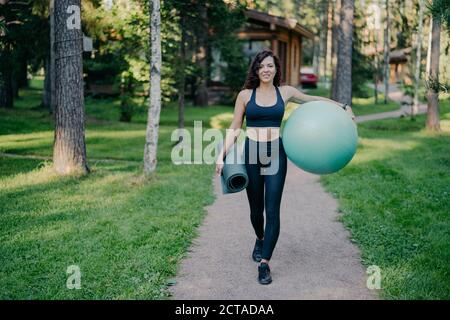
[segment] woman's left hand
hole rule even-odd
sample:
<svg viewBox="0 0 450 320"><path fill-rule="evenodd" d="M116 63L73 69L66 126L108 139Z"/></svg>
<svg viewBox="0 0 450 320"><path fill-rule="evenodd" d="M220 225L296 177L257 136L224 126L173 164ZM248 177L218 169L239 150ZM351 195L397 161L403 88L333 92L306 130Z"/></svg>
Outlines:
<svg viewBox="0 0 450 320"><path fill-rule="evenodd" d="M347 106L346 111L349 115L353 121L355 121L355 117L356 118L352 110L351 106Z"/></svg>

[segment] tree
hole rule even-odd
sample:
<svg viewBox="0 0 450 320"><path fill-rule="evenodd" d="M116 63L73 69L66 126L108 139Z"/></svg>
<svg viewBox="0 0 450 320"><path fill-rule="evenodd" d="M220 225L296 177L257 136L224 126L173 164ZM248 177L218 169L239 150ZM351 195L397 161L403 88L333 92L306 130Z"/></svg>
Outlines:
<svg viewBox="0 0 450 320"><path fill-rule="evenodd" d="M417 32L416 64L415 71L414 96L413 106L411 112L413 118L417 113L419 104L419 93L421 58L421 51L423 27L423 18L424 4L424 0L419 0L419 24Z"/></svg>
<svg viewBox="0 0 450 320"><path fill-rule="evenodd" d="M146 141L144 149L144 174L150 174L156 170L157 160L157 153L158 133L161 105L161 31L160 0L151 0L151 13L150 17L151 39L150 38L151 46L150 81L150 101L147 124L146 137Z"/></svg>
<svg viewBox="0 0 450 320"><path fill-rule="evenodd" d="M14 100L18 95L18 89L20 85L21 74L25 71L25 83L26 81L26 48L25 44L30 31L28 22L32 22L31 7L28 2L2 1L0 4L0 21L2 21L0 34L1 38L0 47L0 107L8 108L12 108L14 104Z"/></svg>
<svg viewBox="0 0 450 320"><path fill-rule="evenodd" d="M432 16L431 45L430 55L429 59L430 63L429 73L427 76L427 97L428 103L426 127L431 131L440 131L439 112L439 103L438 96L443 86L439 82L439 69L440 47L440 37L441 21L444 21L448 28L450 28L450 2L447 0L435 0L428 6Z"/></svg>
<svg viewBox="0 0 450 320"><path fill-rule="evenodd" d="M352 76L351 80L352 95L359 97L368 97L364 84L371 80L376 71L372 59L362 53L364 44L374 46L374 41L370 39L370 33L374 34L373 30L367 34L368 22L370 27L376 28L376 26L369 23L372 22L365 19L365 15L367 15L367 11L355 4L353 23L352 60ZM375 53L375 59L378 57Z"/></svg>
<svg viewBox="0 0 450 320"><path fill-rule="evenodd" d="M0 35L1 39L0 44L0 107L12 107L15 98L19 97L19 89L28 85L27 75L29 67L36 69L40 67L41 61L47 50L47 24L44 11L46 10L45 0L25 1L2 0L0 3Z"/></svg>
<svg viewBox="0 0 450 320"><path fill-rule="evenodd" d="M384 34L384 88L385 86L384 95L384 103L387 104L387 101L389 93L389 86L390 70L390 66L389 62L390 58L390 16L389 10L390 10L389 4L389 0L385 0L386 12L386 26Z"/></svg>
<svg viewBox="0 0 450 320"><path fill-rule="evenodd" d="M208 29L207 4L205 0L199 0L196 4L199 13L198 28L196 28L197 33L198 47L198 51L196 55L196 60L198 61L198 65L200 73L198 80L197 90L196 91L194 100L194 104L198 106L208 106L208 91L207 87L208 73L207 61L208 37Z"/></svg>
<svg viewBox="0 0 450 320"><path fill-rule="evenodd" d="M180 18L181 35L180 50L180 73L179 90L178 101L179 107L178 112L179 110L178 123L178 128L181 129L181 135L184 131L184 121L185 99L185 82L186 72L185 74L186 48L185 44L186 38L186 32L185 28L186 22L186 17L184 12L180 12L181 17ZM183 141L184 137L182 134L179 139L179 142Z"/></svg>
<svg viewBox="0 0 450 320"><path fill-rule="evenodd" d="M313 65L314 73L318 75L321 82L325 79L326 65L327 39L328 41L328 28L321 27L317 32L317 34L315 37L313 49ZM329 0L321 0L318 4L317 17L318 25L323 26L328 26L329 6Z"/></svg>
<svg viewBox="0 0 450 320"><path fill-rule="evenodd" d="M332 69L332 74L331 95L331 99L336 100L337 98L337 94L339 90L338 85L339 87L339 83L337 80L337 67L338 57L339 43L341 42L340 35L341 37L340 26L340 20L341 4L342 0L334 0L333 13L332 41L331 55Z"/></svg>
<svg viewBox="0 0 450 320"><path fill-rule="evenodd" d="M428 130L435 131L440 131L439 112L439 105L438 101L439 89L439 69L440 47L440 37L441 21L440 17L434 16L432 26L432 30L430 62L430 68L428 76L428 83L427 98L428 102L427 117L426 126Z"/></svg>
<svg viewBox="0 0 450 320"><path fill-rule="evenodd" d="M54 45L55 39L55 31L54 8L54 4L55 0L50 0L49 13L49 18L50 26L49 30L50 34L50 46L49 48L50 52L48 56L47 68L45 75L45 90L44 96L47 96L47 106L51 114L55 111L56 90L55 89L55 49Z"/></svg>
<svg viewBox="0 0 450 320"><path fill-rule="evenodd" d="M368 10L369 16L367 22L367 26L369 30L370 39L369 39L368 43L371 48L374 48L373 55L372 74L374 89L375 104L378 104L378 82L380 78L380 72L379 43L381 28L380 17L381 19L381 10L379 5L377 2L373 2L368 6Z"/></svg>
<svg viewBox="0 0 450 320"><path fill-rule="evenodd" d="M210 48L216 49L220 52L221 60L226 63L226 67L223 71L224 77L224 84L229 87L231 91L231 95L227 96L224 101L234 102L238 93L242 88L242 79L245 78L248 68L248 57L242 52L242 44L235 34L235 30L239 29L246 22L245 11L245 6L240 4L228 5L221 3L210 7L208 11L209 21L209 41Z"/></svg>
<svg viewBox="0 0 450 320"><path fill-rule="evenodd" d="M336 74L336 82L339 83L339 89L336 93L336 99L337 101L351 105L352 101L352 47L354 7L354 0L342 0L340 15L340 34L338 46L338 50Z"/></svg>
<svg viewBox="0 0 450 320"><path fill-rule="evenodd" d="M82 52L81 9L81 0L57 0L54 9L55 33L55 127L53 154L53 166L58 173L67 174L76 172L85 173L89 172L86 158L85 135L85 123L82 68Z"/></svg>

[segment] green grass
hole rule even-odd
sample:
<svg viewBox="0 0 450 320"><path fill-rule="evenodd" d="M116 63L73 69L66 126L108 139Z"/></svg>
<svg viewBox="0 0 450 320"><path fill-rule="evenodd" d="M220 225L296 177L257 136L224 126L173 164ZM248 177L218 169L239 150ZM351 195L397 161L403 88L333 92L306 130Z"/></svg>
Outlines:
<svg viewBox="0 0 450 320"><path fill-rule="evenodd" d="M357 153L349 165L338 173L321 177L326 189L338 198L342 214L341 219L351 232L352 238L361 248L363 262L366 266L375 265L381 267L382 283L381 298L392 299L450 299L450 213L449 209L450 187L450 99L441 103L441 125L444 131L439 135L427 133L424 129L426 115L418 116L415 122L407 118L368 122L358 125L360 139Z"/></svg>
<svg viewBox="0 0 450 320"><path fill-rule="evenodd" d="M378 104L375 104L375 99L373 90L366 86L363 86L367 97L353 97L352 102L352 109L355 115L358 116L391 111L395 111L400 107L398 103L390 101L386 104L384 104L384 94L379 92L378 97ZM330 96L330 90L320 86L316 89L308 89L304 92L310 95L321 96L329 98Z"/></svg>
<svg viewBox="0 0 450 320"><path fill-rule="evenodd" d="M369 88L368 86L364 86L365 96L367 97L353 97L352 102L352 110L356 116L361 116L376 113L386 112L398 110L400 107L398 103L388 100L388 104L384 104L384 100L385 96L382 92L378 94L378 102L376 105L375 102L374 89Z"/></svg>
<svg viewBox="0 0 450 320"><path fill-rule="evenodd" d="M48 161L0 157L0 268L1 299L164 299L168 297L167 287L176 272L177 263L185 254L206 212L204 208L214 200L211 178L213 171L212 165L173 165L170 159L172 145L170 135L175 126L176 110L168 108L162 111L158 152L158 170L148 181L142 177L142 161L145 136L145 124L138 119L131 123L120 123L104 115L115 113L113 104L104 103L97 106L90 100L91 106L87 108L87 150L91 174L83 177L59 177L52 172ZM35 108L40 102L38 82L22 93L14 110L0 110L2 121L0 132L0 152L51 157L53 138L53 121L47 111ZM223 123L220 119L225 107L219 107L212 110L187 110L187 126L195 120L204 120L203 127L210 127L211 115L218 115L218 120L213 125ZM79 265L82 275L82 290L66 289L67 269L70 265ZM116 159L105 163L104 159Z"/></svg>
<svg viewBox="0 0 450 320"><path fill-rule="evenodd" d="M185 253L204 215L204 206L212 202L209 170L207 166L173 166L164 162L159 164L157 174L149 181L144 181L140 176L140 164L97 164L92 167L93 171L88 177L56 177L46 165L34 160L15 160L13 172L0 178L1 200L0 262L1 266L0 279L2 286L0 298L7 299L159 299L167 297L166 286L176 271L176 263ZM68 290L65 285L68 276L65 271L70 264L80 266L82 290ZM33 170L29 169L44 166Z"/></svg>

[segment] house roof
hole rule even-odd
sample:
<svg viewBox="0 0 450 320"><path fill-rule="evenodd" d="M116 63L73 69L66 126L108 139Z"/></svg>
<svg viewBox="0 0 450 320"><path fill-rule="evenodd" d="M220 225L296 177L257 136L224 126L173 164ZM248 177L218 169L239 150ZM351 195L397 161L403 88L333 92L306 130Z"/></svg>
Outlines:
<svg viewBox="0 0 450 320"><path fill-rule="evenodd" d="M296 19L281 17L272 15L259 11L251 9L247 9L245 12L246 17L250 20L255 20L263 22L268 23L273 30L275 26L277 26L291 30L307 38L314 39L314 33L305 27L299 24Z"/></svg>

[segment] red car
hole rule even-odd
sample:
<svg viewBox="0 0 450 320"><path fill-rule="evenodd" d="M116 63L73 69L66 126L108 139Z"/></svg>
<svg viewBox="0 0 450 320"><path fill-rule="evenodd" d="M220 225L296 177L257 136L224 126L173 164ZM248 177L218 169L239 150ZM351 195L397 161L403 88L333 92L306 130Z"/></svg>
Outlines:
<svg viewBox="0 0 450 320"><path fill-rule="evenodd" d="M318 77L315 73L314 75L314 71L312 67L302 67L300 70L300 80L302 87L308 87L317 88Z"/></svg>

